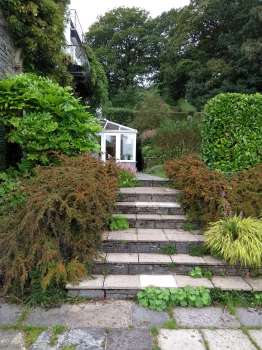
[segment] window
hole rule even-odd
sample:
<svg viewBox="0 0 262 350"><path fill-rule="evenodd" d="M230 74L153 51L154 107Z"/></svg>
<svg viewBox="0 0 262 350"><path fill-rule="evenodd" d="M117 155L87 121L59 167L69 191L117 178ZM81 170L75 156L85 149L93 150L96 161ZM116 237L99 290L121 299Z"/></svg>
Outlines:
<svg viewBox="0 0 262 350"><path fill-rule="evenodd" d="M121 160L124 160L129 161L127 160L133 161L134 159L134 135L128 134L122 134L121 137Z"/></svg>
<svg viewBox="0 0 262 350"><path fill-rule="evenodd" d="M116 158L116 136L114 135L106 135L106 157L107 161L109 159Z"/></svg>

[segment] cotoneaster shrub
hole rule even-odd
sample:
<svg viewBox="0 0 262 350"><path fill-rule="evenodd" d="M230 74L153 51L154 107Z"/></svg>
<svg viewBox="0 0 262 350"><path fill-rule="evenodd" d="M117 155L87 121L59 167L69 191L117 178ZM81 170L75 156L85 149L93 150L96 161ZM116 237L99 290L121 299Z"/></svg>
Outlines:
<svg viewBox="0 0 262 350"><path fill-rule="evenodd" d="M242 218L235 216L226 219L222 219L215 223L211 223L205 234L206 244L210 249L212 253L217 254L222 257L228 262L233 265L235 264L239 264L246 267L261 268L262 264L262 221L257 219L249 218Z"/></svg>
<svg viewBox="0 0 262 350"><path fill-rule="evenodd" d="M175 187L182 190L181 197L181 201L191 220L196 221L203 225L216 221L221 218L236 214L236 215L259 217L262 211L262 164L235 174L229 177L220 172L214 170L210 170L204 162L197 156L191 155L179 159L166 162L165 168L168 178L171 179Z"/></svg>
<svg viewBox="0 0 262 350"><path fill-rule="evenodd" d="M77 157L61 157L59 165L46 167L40 166L35 169L35 176L28 179L22 179L21 187L26 196L25 203L0 217L0 280L3 293L12 292L18 296L31 289L32 274L37 272L43 289L53 284L62 285L69 281L75 281L87 274L85 265L90 263L97 254L101 239L101 233L105 228L112 214L117 194L118 182L115 164L101 162L88 155L82 155Z"/></svg>
<svg viewBox="0 0 262 350"><path fill-rule="evenodd" d="M262 162L262 94L253 94L228 93L224 94L220 94L210 100L206 105L204 111L204 115L202 129L202 155L203 159L209 167L226 172L233 172L248 168Z"/></svg>
<svg viewBox="0 0 262 350"><path fill-rule="evenodd" d="M97 137L96 134L100 130L100 126L97 121L87 110L73 94L70 88L64 88L53 82L49 79L31 74L22 74L0 81L0 123L6 126L8 142L17 144L21 147L25 162L32 164L41 164L48 165L54 156L53 152L57 152L68 155L76 155L85 152L94 151L98 149Z"/></svg>

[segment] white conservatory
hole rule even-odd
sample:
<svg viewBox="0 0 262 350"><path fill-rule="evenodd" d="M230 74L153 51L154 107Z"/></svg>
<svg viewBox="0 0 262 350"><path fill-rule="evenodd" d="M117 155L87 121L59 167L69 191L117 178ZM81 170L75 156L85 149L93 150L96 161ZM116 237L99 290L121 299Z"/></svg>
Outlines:
<svg viewBox="0 0 262 350"><path fill-rule="evenodd" d="M124 167L131 168L136 170L136 144L137 130L110 121L103 118L101 121L103 129L99 134L101 138L101 157L103 161L111 159L115 159L117 163L119 163Z"/></svg>

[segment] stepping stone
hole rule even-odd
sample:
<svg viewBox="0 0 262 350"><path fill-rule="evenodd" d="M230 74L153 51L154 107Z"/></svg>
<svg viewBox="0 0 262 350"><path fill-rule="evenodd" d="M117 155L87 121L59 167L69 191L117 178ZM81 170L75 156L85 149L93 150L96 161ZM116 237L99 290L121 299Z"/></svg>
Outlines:
<svg viewBox="0 0 262 350"><path fill-rule="evenodd" d="M211 280L215 287L218 288L225 290L236 290L251 291L252 289L250 285L244 281L244 279L240 277L213 277Z"/></svg>
<svg viewBox="0 0 262 350"><path fill-rule="evenodd" d="M21 332L13 331L4 331L0 330L0 350L26 350L24 343L23 335Z"/></svg>
<svg viewBox="0 0 262 350"><path fill-rule="evenodd" d="M171 258L173 262L182 264L199 265L204 265L205 263L204 259L202 257L192 256L191 256L187 254L175 254L177 255L172 255Z"/></svg>
<svg viewBox="0 0 262 350"><path fill-rule="evenodd" d="M1 303L0 304L0 325L3 325L14 324L17 320L21 314L22 310L23 309L19 306L13 304Z"/></svg>
<svg viewBox="0 0 262 350"><path fill-rule="evenodd" d="M210 350L236 350L240 349L247 350L257 350L251 342L246 334L245 334L240 330L230 330L221 329L217 330L202 330L203 334L208 344Z"/></svg>
<svg viewBox="0 0 262 350"><path fill-rule="evenodd" d="M253 291L262 291L262 278L244 278L245 281L252 287Z"/></svg>
<svg viewBox="0 0 262 350"><path fill-rule="evenodd" d="M123 350L147 350L152 349L153 343L152 337L150 335L149 330L143 329L121 329L117 330L110 330L107 340L107 344L106 349L109 350L118 350L116 349Z"/></svg>
<svg viewBox="0 0 262 350"><path fill-rule="evenodd" d="M188 330L190 329L184 330L181 329L177 330L173 330L161 329L160 333L158 337L158 342L161 350L176 350L174 349L181 350L206 350L202 336L198 330Z"/></svg>
<svg viewBox="0 0 262 350"><path fill-rule="evenodd" d="M142 307L138 305L134 304L132 307L132 326L136 328L150 328L153 326L159 326L161 325L169 319L168 313L167 312L163 312L153 311Z"/></svg>
<svg viewBox="0 0 262 350"><path fill-rule="evenodd" d="M200 286L208 288L213 288L213 283L212 285L211 281L206 278L193 278L189 276L178 275L174 275L177 285L179 288L189 286L196 287L200 287Z"/></svg>
<svg viewBox="0 0 262 350"><path fill-rule="evenodd" d="M247 327L261 327L262 329L262 308L237 308L236 313L237 316L241 324Z"/></svg>
<svg viewBox="0 0 262 350"><path fill-rule="evenodd" d="M261 350L262 348L262 331L260 330L249 330L248 332L250 336L252 339Z"/></svg>
<svg viewBox="0 0 262 350"><path fill-rule="evenodd" d="M138 254L136 253L108 253L107 255L106 262L109 263L138 263Z"/></svg>
<svg viewBox="0 0 262 350"><path fill-rule="evenodd" d="M139 253L139 263L143 263L148 264L152 263L157 264L168 264L172 262L171 257L167 255L163 254L157 254L143 253Z"/></svg>
<svg viewBox="0 0 262 350"><path fill-rule="evenodd" d="M225 309L218 307L212 307L198 308L200 309L194 308L186 308L176 307L173 312L173 316L177 322L177 326L184 328L205 328L209 327L220 328L240 328L240 324L238 320L233 316L228 313Z"/></svg>
<svg viewBox="0 0 262 350"><path fill-rule="evenodd" d="M172 275L140 275L140 282L141 288L151 287L170 288L176 288L177 286L175 279Z"/></svg>
<svg viewBox="0 0 262 350"><path fill-rule="evenodd" d="M109 275L105 277L104 288L105 289L117 289L115 290L122 289L140 289L141 287L140 283L140 279L138 275Z"/></svg>

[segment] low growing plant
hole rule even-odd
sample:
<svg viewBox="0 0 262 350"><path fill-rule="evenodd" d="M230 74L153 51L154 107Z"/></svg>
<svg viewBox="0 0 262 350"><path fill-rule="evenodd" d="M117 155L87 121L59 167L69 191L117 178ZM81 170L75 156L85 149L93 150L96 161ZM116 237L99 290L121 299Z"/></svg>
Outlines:
<svg viewBox="0 0 262 350"><path fill-rule="evenodd" d="M213 275L211 271L203 269L200 267L195 267L190 271L189 275L194 278L211 278Z"/></svg>
<svg viewBox="0 0 262 350"><path fill-rule="evenodd" d="M133 171L126 169L121 168L120 167L118 176L119 182L119 187L135 187L137 183L137 181L135 173Z"/></svg>
<svg viewBox="0 0 262 350"><path fill-rule="evenodd" d="M129 228L129 224L127 219L125 217L121 216L112 216L110 220L109 227L111 231L123 230L127 230Z"/></svg>
<svg viewBox="0 0 262 350"><path fill-rule="evenodd" d="M189 247L189 255L194 256L199 256L210 255L210 250L203 244L204 245L194 244L190 244Z"/></svg>
<svg viewBox="0 0 262 350"><path fill-rule="evenodd" d="M176 254L177 251L176 246L175 244L171 244L164 246L160 248L160 252L163 254L171 255Z"/></svg>
<svg viewBox="0 0 262 350"><path fill-rule="evenodd" d="M261 268L262 264L262 221L257 219L249 218L243 218L236 216L225 219L222 219L214 223L211 223L205 234L207 247L209 247L211 251L225 259L230 265L239 264L246 267Z"/></svg>

